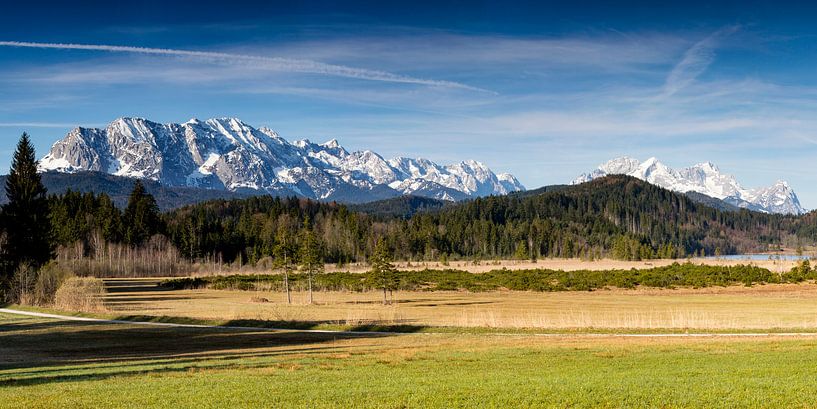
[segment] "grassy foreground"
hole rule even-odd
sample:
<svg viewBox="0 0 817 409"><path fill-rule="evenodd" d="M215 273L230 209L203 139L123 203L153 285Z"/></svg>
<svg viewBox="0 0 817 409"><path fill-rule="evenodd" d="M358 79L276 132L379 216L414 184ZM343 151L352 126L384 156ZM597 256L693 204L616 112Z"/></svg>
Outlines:
<svg viewBox="0 0 817 409"><path fill-rule="evenodd" d="M809 407L815 402L814 383L817 371L817 339L648 339L512 336L468 334L418 334L354 336L278 332L156 328L56 321L0 315L0 407L53 407L568 407Z"/></svg>

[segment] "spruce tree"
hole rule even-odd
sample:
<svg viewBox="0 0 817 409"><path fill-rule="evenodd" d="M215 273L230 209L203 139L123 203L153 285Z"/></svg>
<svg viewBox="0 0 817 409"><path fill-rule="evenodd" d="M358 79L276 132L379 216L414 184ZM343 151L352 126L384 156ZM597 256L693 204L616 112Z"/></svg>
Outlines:
<svg viewBox="0 0 817 409"><path fill-rule="evenodd" d="M300 260L301 269L307 273L308 279L308 303L313 305L313 294L312 287L314 275L324 271L324 261L322 251L321 244L310 227L308 219L305 219L302 234L300 252L299 256Z"/></svg>
<svg viewBox="0 0 817 409"><path fill-rule="evenodd" d="M35 158L35 151L27 134L23 133L18 143L5 186L8 202L2 208L2 219L6 237L3 253L2 281L8 282L15 270L25 263L36 270L54 257L54 246L51 239L51 226L48 201L46 196L47 192L37 171L37 162Z"/></svg>
<svg viewBox="0 0 817 409"><path fill-rule="evenodd" d="M134 187L129 197L128 203L123 215L123 224L125 231L125 242L130 245L135 246L143 243L160 230L160 217L158 207L153 196L147 193L141 181L136 180Z"/></svg>
<svg viewBox="0 0 817 409"><path fill-rule="evenodd" d="M381 239L377 243L371 260L372 268L372 273L376 280L380 281L383 291L383 305L388 304L387 291L393 291L396 287L396 270L392 262L392 255L391 250L385 240Z"/></svg>

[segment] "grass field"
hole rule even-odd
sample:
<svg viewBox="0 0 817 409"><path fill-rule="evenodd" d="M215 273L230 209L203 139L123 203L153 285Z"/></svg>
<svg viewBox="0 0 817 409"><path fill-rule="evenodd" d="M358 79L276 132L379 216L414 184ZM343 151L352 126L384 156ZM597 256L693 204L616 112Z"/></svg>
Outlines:
<svg viewBox="0 0 817 409"><path fill-rule="evenodd" d="M316 326L355 326L367 324L390 325L560 329L592 328L601 329L728 329L817 329L817 284L791 284L719 287L699 289L652 289L551 292L498 291L474 293L453 291L416 292L399 292L395 294L396 303L389 306L382 305L382 292L315 292L316 306L304 305L306 294L293 293L293 305L286 305L284 294L279 292L212 290L164 290L157 288L155 280L108 280L109 292L106 297L106 305L110 314L188 317L215 321L248 320L312 323ZM261 303L254 301L262 298L271 302Z"/></svg>
<svg viewBox="0 0 817 409"><path fill-rule="evenodd" d="M90 324L0 315L0 406L12 408L89 407L584 407L808 407L814 405L814 383L817 370L817 339L625 339L609 337L552 337L461 334L417 334L354 336L276 332L137 327L133 325Z"/></svg>
<svg viewBox="0 0 817 409"><path fill-rule="evenodd" d="M814 407L817 400L817 335L721 336L684 336L683 332L817 332L817 283L666 289L646 288L559 292L494 291L421 291L396 293L394 305L381 305L382 292L315 292L316 305L304 305L305 293L293 293L294 305L286 305L281 292L200 289L172 290L158 286L159 279L106 279L105 311L94 313L103 317L237 325L333 329L362 329L398 326L402 333L319 333L290 330L149 327L144 325L61 321L0 313L0 408L241 407L387 407ZM663 333L682 335L677 337L639 336Z"/></svg>

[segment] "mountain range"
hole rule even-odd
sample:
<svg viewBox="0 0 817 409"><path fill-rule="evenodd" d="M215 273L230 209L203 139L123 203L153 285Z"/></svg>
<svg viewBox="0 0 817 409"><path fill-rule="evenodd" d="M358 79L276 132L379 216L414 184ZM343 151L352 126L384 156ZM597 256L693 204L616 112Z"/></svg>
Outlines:
<svg viewBox="0 0 817 409"><path fill-rule="evenodd" d="M608 161L589 173L585 173L573 180L571 184L578 184L609 175L620 174L632 176L658 186L678 192L686 193L695 192L718 199L735 206L765 213L802 214L806 211L801 205L794 191L787 182L780 180L771 186L752 189L747 189L737 182L734 176L722 173L718 167L711 162L701 163L678 170L672 169L655 158L651 158L643 162L629 157L622 157Z"/></svg>
<svg viewBox="0 0 817 409"><path fill-rule="evenodd" d="M450 165L440 165L426 159L398 157L387 160L371 150L349 152L334 139L318 145L306 139L290 142L268 128L254 128L236 118L222 118L163 124L140 118L119 118L110 123L105 129L77 127L55 143L40 162L40 170L67 173L91 171L156 181L167 187L192 187L244 193L267 193L275 195L291 195L315 199L359 203L406 195L412 195L452 201L490 195L501 195L526 189L514 176L506 173L497 174L480 162L469 160Z"/></svg>

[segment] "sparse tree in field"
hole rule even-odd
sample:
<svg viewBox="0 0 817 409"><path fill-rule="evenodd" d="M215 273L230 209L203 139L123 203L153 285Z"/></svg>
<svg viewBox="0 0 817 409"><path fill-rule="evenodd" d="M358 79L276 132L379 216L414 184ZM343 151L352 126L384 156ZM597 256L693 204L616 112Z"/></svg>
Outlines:
<svg viewBox="0 0 817 409"><path fill-rule="evenodd" d="M377 243L371 259L372 273L376 279L380 282L383 290L383 305L389 304L387 297L387 291L393 291L396 287L396 269L392 263L392 253L387 243L384 239L380 239Z"/></svg>
<svg viewBox="0 0 817 409"><path fill-rule="evenodd" d="M305 219L302 234L299 258L302 271L307 272L308 282L308 303L313 305L313 281L314 275L324 271L324 261L322 251L321 244L310 226L308 219Z"/></svg>
<svg viewBox="0 0 817 409"><path fill-rule="evenodd" d="M528 252L527 243L524 241L520 241L517 246L514 254L514 258L518 260L524 260L528 258Z"/></svg>
<svg viewBox="0 0 817 409"><path fill-rule="evenodd" d="M45 264L54 257L54 246L52 242L49 204L46 197L46 190L37 171L37 163L34 149L27 134L23 133L19 141L13 159L5 188L8 199L8 203L2 207L2 221L6 236L3 251L3 264L0 279L0 285L4 288L15 271L23 265L36 270Z"/></svg>
<svg viewBox="0 0 817 409"><path fill-rule="evenodd" d="M123 214L123 223L125 230L125 242L130 245L134 246L139 245L145 242L153 235L159 232L161 221L157 204L153 196L147 193L141 181L137 180L131 193L129 199L127 206Z"/></svg>
<svg viewBox="0 0 817 409"><path fill-rule="evenodd" d="M274 250L274 267L283 269L284 273L284 287L287 298L287 303L291 305L291 295L288 278L288 274L292 267L295 252L293 246L294 244L290 233L284 224L280 224L276 236L276 244Z"/></svg>

